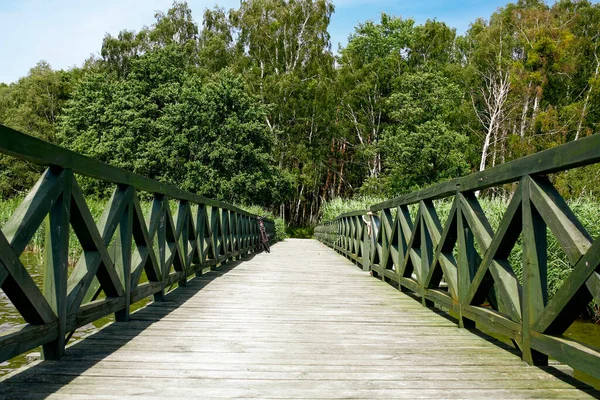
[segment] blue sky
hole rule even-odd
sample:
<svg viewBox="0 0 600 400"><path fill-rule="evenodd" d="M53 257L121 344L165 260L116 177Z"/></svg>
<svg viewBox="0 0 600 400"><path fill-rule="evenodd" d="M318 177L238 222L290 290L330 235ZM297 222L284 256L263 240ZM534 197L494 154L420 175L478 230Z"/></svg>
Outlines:
<svg viewBox="0 0 600 400"><path fill-rule="evenodd" d="M72 66L79 66L92 54L98 54L105 33L117 34L122 29L136 30L153 23L155 10L167 11L173 0L0 0L0 82L14 82L39 61L46 60L56 69L66 69ZM336 8L330 27L333 48L337 51L338 43L344 44L356 24L370 19L377 20L381 12L406 17L414 17L418 23L434 18L443 21L456 28L462 34L477 17L487 18L500 6L506 4L509 0L471 0L453 1L429 0L333 0ZM187 0L196 21L200 25L203 10L216 4L226 8L239 6L239 0Z"/></svg>

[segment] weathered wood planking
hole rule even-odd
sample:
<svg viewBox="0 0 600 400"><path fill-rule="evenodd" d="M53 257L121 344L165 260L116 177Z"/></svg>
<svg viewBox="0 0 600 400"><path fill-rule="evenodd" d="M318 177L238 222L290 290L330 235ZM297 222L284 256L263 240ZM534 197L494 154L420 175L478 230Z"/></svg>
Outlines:
<svg viewBox="0 0 600 400"><path fill-rule="evenodd" d="M191 280L186 285L165 296L165 301L153 304L131 315L129 323L116 323L68 348L60 361L40 361L0 382L0 398L34 399L223 398L232 397L257 398L592 398L598 394L564 375L547 373L551 369L526 366L517 355L464 329L383 282L374 279L328 248L314 240L288 240L273 246L271 254L260 254L242 262Z"/></svg>

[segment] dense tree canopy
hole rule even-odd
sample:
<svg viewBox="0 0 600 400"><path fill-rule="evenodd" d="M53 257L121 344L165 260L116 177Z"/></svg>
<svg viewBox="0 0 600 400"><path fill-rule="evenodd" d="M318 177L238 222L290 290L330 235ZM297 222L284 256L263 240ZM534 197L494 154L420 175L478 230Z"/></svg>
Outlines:
<svg viewBox="0 0 600 400"><path fill-rule="evenodd" d="M510 3L485 19L476 20L463 36L441 21L428 21L420 25L413 20L382 14L380 20L360 23L337 54L332 51L328 29L334 6L331 0L242 0L238 9L206 9L199 27L186 3L177 1L167 12L157 12L155 23L138 31L124 30L115 36L105 35L99 55L68 71L55 71L42 61L17 83L0 85L0 122L25 132L68 147L101 160L204 195L235 202L257 203L271 208L288 221L297 224L315 222L323 201L362 193L390 197L466 173L482 169L595 133L600 117L600 6L585 0L561 0L550 6L540 0L522 0ZM0 197L12 196L30 187L39 172L37 167L4 157L0 158ZM600 173L594 167L568 174L585 174L587 180L556 178L558 187L571 196L597 191ZM87 180L84 186L89 193L105 196L105 188Z"/></svg>

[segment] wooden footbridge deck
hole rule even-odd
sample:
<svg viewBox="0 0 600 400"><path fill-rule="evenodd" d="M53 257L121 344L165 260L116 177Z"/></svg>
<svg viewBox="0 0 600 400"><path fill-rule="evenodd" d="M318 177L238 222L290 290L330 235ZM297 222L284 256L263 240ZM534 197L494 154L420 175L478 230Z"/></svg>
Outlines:
<svg viewBox="0 0 600 400"><path fill-rule="evenodd" d="M0 125L0 152L48 167L0 231L0 287L23 323L0 333L0 363L40 347L43 360L0 380L0 398L43 399L209 398L214 397L274 398L600 398L600 394L567 375L572 368L600 380L600 348L563 335L590 304L600 304L600 240L591 236L553 185L551 175L600 162L600 134L374 205L367 210L344 214L315 228L315 240L287 240L273 245L271 254L258 253L261 238L257 216L222 201L213 200L107 165L15 131ZM492 227L476 193L510 183L512 196L500 222ZM79 183L81 175L115 188L100 218L93 217ZM20 258L42 226L45 233L43 285L23 264ZM548 282L548 244L564 252L565 281L550 295ZM112 314L117 322L66 348L73 331ZM273 242L277 233L274 220L264 219L264 227ZM131 305L152 297L154 303L133 313ZM508 345L484 335L484 331L505 338ZM517 262L509 256L517 246L522 256ZM440 204L452 205L440 219Z"/></svg>
<svg viewBox="0 0 600 400"><path fill-rule="evenodd" d="M0 396L4 398L27 399L55 398L68 399L189 398L233 397L260 398L589 398L598 393L580 391L577 381L567 382L539 368L526 366L519 357L494 343L464 329L379 280L374 279L345 259L317 241L289 239L273 246L271 254L262 253L191 281L166 296L164 302L152 304L132 314L130 322L113 324L67 349L62 360L40 362L2 382Z"/></svg>

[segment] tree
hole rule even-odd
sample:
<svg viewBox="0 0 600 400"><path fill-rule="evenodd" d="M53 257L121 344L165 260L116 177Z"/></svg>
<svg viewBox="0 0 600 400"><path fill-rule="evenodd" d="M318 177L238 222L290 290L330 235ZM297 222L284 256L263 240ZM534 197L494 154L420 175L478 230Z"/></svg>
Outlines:
<svg viewBox="0 0 600 400"><path fill-rule="evenodd" d="M404 74L395 81L395 90L388 101L392 123L386 130L381 145L386 167L385 176L389 195L396 195L407 192L453 177L460 176L469 170L465 154L468 141L466 135L459 133L456 114L460 107L462 96L460 88L438 73L417 72Z"/></svg>
<svg viewBox="0 0 600 400"><path fill-rule="evenodd" d="M28 75L20 79L17 83L0 86L0 123L33 136L52 142L56 142L56 122L77 78L77 71L68 72L60 71L53 71L50 65L45 61L41 61L29 71ZM39 177L42 170L40 166L0 154L0 198L5 198L16 195L30 189Z"/></svg>
<svg viewBox="0 0 600 400"><path fill-rule="evenodd" d="M268 0L250 0L241 2L239 10L230 10L228 18L232 32L239 34L235 48L238 53L234 69L243 73L245 79L255 93L259 93L263 102L269 105L269 112L266 116L265 121L275 136L275 148L276 162L295 176L297 187L296 193L284 204L280 204L280 213L293 222L299 224L316 221L322 194L326 194L329 190L321 191L322 184L331 185L329 178L334 168L336 174L344 174L329 160L336 159L337 145L330 149L336 131L334 98L331 88L335 86L334 58L331 52L329 34L327 30L334 8L331 0L296 0L292 1Z"/></svg>
<svg viewBox="0 0 600 400"><path fill-rule="evenodd" d="M111 79L108 72L90 73L78 88L65 110L61 125L62 143L72 149L110 164L207 196L234 202L243 202L271 206L289 192L289 180L274 164L271 154L272 136L264 121L267 110L257 97L250 94L240 78L226 70L210 78L190 72L190 62L184 44L173 43L144 54L132 60L129 73L125 79ZM103 196L105 187L101 182L84 181L83 187Z"/></svg>
<svg viewBox="0 0 600 400"><path fill-rule="evenodd" d="M166 142L159 143L160 149L167 149L165 174L161 178L166 181L171 176L180 177L173 183L187 190L207 196L237 203L256 204L271 207L284 200L291 192L291 179L275 165L272 155L273 135L264 122L267 109L258 98L250 93L241 79L226 68L206 83L194 78L184 82L179 100L169 105L164 115L158 122L166 133L162 135Z"/></svg>
<svg viewBox="0 0 600 400"><path fill-rule="evenodd" d="M387 116L384 112L384 105L392 90L392 82L394 78L409 68L408 59L414 36L414 20L410 19L395 18L383 13L379 25L371 21L359 25L349 39L348 46L341 51L339 77L342 95L340 107L350 130L358 141L359 152L366 158L368 168L366 172L371 179L376 179L382 171L381 159L378 149L378 141L387 121Z"/></svg>

